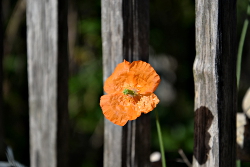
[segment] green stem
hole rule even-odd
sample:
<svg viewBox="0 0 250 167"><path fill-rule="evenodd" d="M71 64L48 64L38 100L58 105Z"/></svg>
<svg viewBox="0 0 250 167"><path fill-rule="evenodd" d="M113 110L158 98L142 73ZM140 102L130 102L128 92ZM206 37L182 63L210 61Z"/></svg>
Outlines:
<svg viewBox="0 0 250 167"><path fill-rule="evenodd" d="M236 162L236 167L241 167L241 162L242 161L238 160Z"/></svg>
<svg viewBox="0 0 250 167"><path fill-rule="evenodd" d="M155 108L156 122L157 129L159 140L160 148L161 152L162 166L162 167L166 167L166 164L165 155L163 143L161 129L159 121L158 114L157 110Z"/></svg>
<svg viewBox="0 0 250 167"><path fill-rule="evenodd" d="M239 88L240 77L241 69L242 53L245 39L248 26L249 22L248 18L250 15L250 1L249 1L247 9L247 17L244 22L242 31L241 35L238 49L237 62L237 73L236 71L237 79L237 88Z"/></svg>

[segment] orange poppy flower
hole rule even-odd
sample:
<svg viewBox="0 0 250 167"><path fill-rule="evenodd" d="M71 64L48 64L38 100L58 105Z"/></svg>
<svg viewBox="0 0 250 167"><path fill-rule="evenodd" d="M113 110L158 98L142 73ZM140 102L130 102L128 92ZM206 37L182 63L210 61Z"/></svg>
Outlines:
<svg viewBox="0 0 250 167"><path fill-rule="evenodd" d="M109 120L115 124L122 126L126 124L130 120L134 120L142 114L140 113L147 113L153 110L160 101L154 93L160 82L160 78L159 76L150 64L142 61L135 61L131 63L125 60L119 64L118 64L113 73L105 82L104 86L104 90L107 94L102 96L100 100L100 105L102 109L104 116Z"/></svg>

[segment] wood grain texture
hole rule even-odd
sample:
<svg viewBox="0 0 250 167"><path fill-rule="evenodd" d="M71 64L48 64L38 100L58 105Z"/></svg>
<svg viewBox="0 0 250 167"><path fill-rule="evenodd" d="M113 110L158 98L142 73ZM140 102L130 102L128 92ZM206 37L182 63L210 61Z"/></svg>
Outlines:
<svg viewBox="0 0 250 167"><path fill-rule="evenodd" d="M56 146L57 123L57 57L58 53L57 49L58 39L58 33L57 0L27 0L27 34L28 68L29 99L30 127L30 143L31 167L54 167L57 165L56 158Z"/></svg>
<svg viewBox="0 0 250 167"><path fill-rule="evenodd" d="M105 81L112 73L115 67L118 63L122 62L123 58L122 51L122 35L123 31L122 12L122 0L102 0L102 8L101 6L102 14L102 37L103 59L103 80ZM121 167L122 161L122 127L113 124L106 119L105 118L104 125L104 167Z"/></svg>
<svg viewBox="0 0 250 167"><path fill-rule="evenodd" d="M123 24L123 31L124 29L123 38L123 58L129 61L142 60L147 62L149 57L149 1L147 0L146 1L140 0L127 0L122 2Z"/></svg>
<svg viewBox="0 0 250 167"><path fill-rule="evenodd" d="M195 141L208 143L211 149L208 153L208 158L205 162L198 158L203 157L205 152L203 147L199 147L199 143L194 149L193 166L197 167L198 166L209 167L213 166L218 167L230 167L235 166L236 138L236 87L236 8L235 10L236 0L225 1L227 0L214 0L212 1L196 0L196 56L193 69L195 86L195 110L204 107L212 112L213 118L211 126L207 131L211 136L208 142L204 140L208 139L198 131L195 131ZM194 126L202 126L204 122L196 121Z"/></svg>
<svg viewBox="0 0 250 167"><path fill-rule="evenodd" d="M131 62L135 60L141 60L148 61L149 51L149 46L148 42L149 38L149 4L148 0L129 0L125 1L119 0L102 0L102 35L103 57L103 77L104 81L110 76L117 64L122 62L125 59ZM105 119L104 140L104 167L138 167L142 166L145 167L150 166L149 162L150 134L150 125L149 114L140 116L137 120L128 122L124 127L117 126Z"/></svg>

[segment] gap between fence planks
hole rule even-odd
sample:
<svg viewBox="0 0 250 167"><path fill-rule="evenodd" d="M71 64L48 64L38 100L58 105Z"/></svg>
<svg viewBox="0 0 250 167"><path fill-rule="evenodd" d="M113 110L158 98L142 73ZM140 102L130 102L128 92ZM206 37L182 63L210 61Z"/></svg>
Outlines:
<svg viewBox="0 0 250 167"><path fill-rule="evenodd" d="M4 134L3 119L4 121L3 116L4 111L3 108L3 56L3 29L2 12L2 0L0 0L0 161L4 159L5 157L4 139Z"/></svg>
<svg viewBox="0 0 250 167"><path fill-rule="evenodd" d="M212 1L196 0L196 56L193 69L195 85L195 114L194 149L193 166L196 167L234 167L236 159L236 101L237 97L236 90L236 21L236 1L232 0L228 1L224 0L214 0Z"/></svg>
<svg viewBox="0 0 250 167"><path fill-rule="evenodd" d="M139 60L148 61L149 51L149 0L128 0L124 1L120 0L102 0L102 35L103 57L103 80L105 81L111 74L117 64L120 63L125 59L131 62L135 60ZM137 120L128 122L124 127L121 127L112 123L105 119L104 140L104 167L146 167L150 166L149 158L150 152L150 123L149 114L140 116Z"/></svg>
<svg viewBox="0 0 250 167"><path fill-rule="evenodd" d="M57 167L66 167L70 166L68 161L69 153L69 124L68 101L68 90L69 68L69 62L68 39L68 0L58 0L58 39L57 43L58 53L58 58L57 63L58 61L57 70L57 114L57 141L56 139L57 145Z"/></svg>
<svg viewBox="0 0 250 167"><path fill-rule="evenodd" d="M68 71L67 26L67 1L65 0L59 2L58 0L27 0L27 34L28 68L29 100L30 128L30 151L31 167L53 167L58 166L62 167L67 166L68 138Z"/></svg>

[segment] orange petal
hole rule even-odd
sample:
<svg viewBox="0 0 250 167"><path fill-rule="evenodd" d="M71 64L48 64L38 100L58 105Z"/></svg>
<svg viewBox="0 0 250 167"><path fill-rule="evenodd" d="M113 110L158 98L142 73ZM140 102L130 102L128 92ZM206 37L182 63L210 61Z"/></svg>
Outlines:
<svg viewBox="0 0 250 167"><path fill-rule="evenodd" d="M158 86L160 82L160 78L159 76L154 69L150 64L142 61L135 61L130 64L130 71L129 80L128 82L134 86L139 90L140 90L139 94L150 94L154 92Z"/></svg>
<svg viewBox="0 0 250 167"><path fill-rule="evenodd" d="M101 96L100 105L102 109L104 116L109 120L115 124L122 126L126 124L128 120L132 120L137 118L139 113L134 110L135 106L133 105L135 105L134 101L127 96L121 93L114 93L110 94Z"/></svg>
<svg viewBox="0 0 250 167"><path fill-rule="evenodd" d="M137 106L135 110L142 113L147 113L153 110L159 102L159 100L157 96L153 93L149 95L147 95L141 96L140 100L137 102Z"/></svg>
<svg viewBox="0 0 250 167"><path fill-rule="evenodd" d="M104 91L107 93L121 92L123 91L124 84L127 83L128 78L128 74L129 70L130 62L123 60L125 61L119 64L118 64L111 76L108 78L107 79L104 84Z"/></svg>

